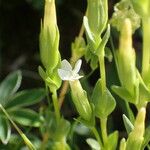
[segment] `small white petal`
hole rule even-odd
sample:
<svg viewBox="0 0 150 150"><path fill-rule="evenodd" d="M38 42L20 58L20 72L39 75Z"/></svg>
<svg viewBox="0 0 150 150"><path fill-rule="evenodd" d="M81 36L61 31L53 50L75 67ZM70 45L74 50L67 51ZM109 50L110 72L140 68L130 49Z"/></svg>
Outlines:
<svg viewBox="0 0 150 150"><path fill-rule="evenodd" d="M73 71L73 72L77 74L79 71L81 67L82 61L80 58L76 63L74 68Z"/></svg>
<svg viewBox="0 0 150 150"><path fill-rule="evenodd" d="M73 80L77 80L83 77L84 76L80 76L79 74L77 74L71 78L73 78Z"/></svg>
<svg viewBox="0 0 150 150"><path fill-rule="evenodd" d="M58 74L62 80L69 80L71 76L71 72L66 70L60 69L58 69Z"/></svg>
<svg viewBox="0 0 150 150"><path fill-rule="evenodd" d="M72 67L69 62L65 59L61 62L61 69L65 70L72 71Z"/></svg>

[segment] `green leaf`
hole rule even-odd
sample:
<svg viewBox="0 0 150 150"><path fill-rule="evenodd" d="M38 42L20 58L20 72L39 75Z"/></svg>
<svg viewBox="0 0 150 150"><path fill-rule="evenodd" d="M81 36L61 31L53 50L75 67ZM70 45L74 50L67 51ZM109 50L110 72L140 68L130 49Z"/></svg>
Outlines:
<svg viewBox="0 0 150 150"><path fill-rule="evenodd" d="M85 54L87 46L86 45L85 41L83 37L76 37L74 42L71 44L72 56L74 56L76 59L77 60L83 56Z"/></svg>
<svg viewBox="0 0 150 150"><path fill-rule="evenodd" d="M4 106L7 102L8 98L12 96L10 95L13 95L18 89L20 87L22 76L20 71L16 71L14 72L9 74L3 81L0 85L0 103Z"/></svg>
<svg viewBox="0 0 150 150"><path fill-rule="evenodd" d="M95 70L98 66L98 56L96 55L92 52L90 51L92 50L88 49L85 54L85 58L87 62L90 61L90 67L93 69L91 70Z"/></svg>
<svg viewBox="0 0 150 150"><path fill-rule="evenodd" d="M150 141L150 126L148 126L145 131L144 138L144 140L142 144L142 148L140 149L144 150L145 147L146 149L146 147Z"/></svg>
<svg viewBox="0 0 150 150"><path fill-rule="evenodd" d="M94 44L95 43L93 35L91 30L90 29L88 19L85 15L83 21L86 33L87 38L89 42Z"/></svg>
<svg viewBox="0 0 150 150"><path fill-rule="evenodd" d="M43 121L43 119L39 114L34 111L30 109L25 109L21 108L20 110L19 108L17 109L8 110L8 112L11 116L12 120L15 121L20 124L26 126L39 127Z"/></svg>
<svg viewBox="0 0 150 150"><path fill-rule="evenodd" d="M75 129L74 129L77 134L84 136L90 133L90 131L88 127L83 124L79 123L81 124L77 124L75 127Z"/></svg>
<svg viewBox="0 0 150 150"><path fill-rule="evenodd" d="M9 123L7 119L1 115L0 116L0 138L3 144L7 144L10 138L11 132L10 124Z"/></svg>
<svg viewBox="0 0 150 150"><path fill-rule="evenodd" d="M131 150L131 146L132 148L132 150L141 150L141 147L144 139L145 125L145 119L146 111L145 107L141 107L143 108L139 109L134 125L134 129L130 133L127 140L126 150Z"/></svg>
<svg viewBox="0 0 150 150"><path fill-rule="evenodd" d="M132 123L130 121L126 116L126 115L123 114L123 120L126 130L128 134L134 129L134 127Z"/></svg>
<svg viewBox="0 0 150 150"><path fill-rule="evenodd" d="M116 131L114 132L108 136L108 139L106 143L105 148L107 150L116 150L118 141L118 131Z"/></svg>
<svg viewBox="0 0 150 150"><path fill-rule="evenodd" d="M44 81L45 81L45 80L47 77L47 75L43 68L40 66L39 65L38 70L39 74Z"/></svg>
<svg viewBox="0 0 150 150"><path fill-rule="evenodd" d="M39 89L25 90L17 93L11 98L9 100L6 106L6 108L18 107L25 106L29 106L37 103L41 101L45 95L46 94L44 89L40 88Z"/></svg>
<svg viewBox="0 0 150 150"><path fill-rule="evenodd" d="M100 150L101 149L99 144L96 140L92 138L88 138L87 140L86 138L86 141L88 144L92 149L93 150Z"/></svg>
<svg viewBox="0 0 150 150"><path fill-rule="evenodd" d="M110 25L108 25L107 29L102 39L102 41L101 41L99 46L98 47L96 51L96 54L99 58L99 56L102 52L103 50L104 52L104 49L109 38L110 34Z"/></svg>
<svg viewBox="0 0 150 150"><path fill-rule="evenodd" d="M127 102L132 102L134 99L127 90L123 87L115 86L114 85L111 87L114 92L123 99L129 101Z"/></svg>
<svg viewBox="0 0 150 150"><path fill-rule="evenodd" d="M92 99L91 97L93 104L94 102L95 108L95 112L97 117L103 118L107 117L115 108L116 104L114 97L111 94L107 88L106 90L103 94L102 92L102 88L101 88L102 86L101 79L99 79L96 84L92 95Z"/></svg>

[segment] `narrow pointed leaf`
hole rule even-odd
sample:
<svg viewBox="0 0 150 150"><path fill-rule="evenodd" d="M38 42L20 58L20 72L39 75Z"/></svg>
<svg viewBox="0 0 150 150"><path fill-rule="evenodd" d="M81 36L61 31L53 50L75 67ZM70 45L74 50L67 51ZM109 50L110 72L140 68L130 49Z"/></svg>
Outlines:
<svg viewBox="0 0 150 150"><path fill-rule="evenodd" d="M20 71L16 71L12 73L7 76L0 85L0 102L3 106L4 105L7 103L7 99L13 94L17 91L20 86L22 77L21 74L21 72Z"/></svg>
<svg viewBox="0 0 150 150"><path fill-rule="evenodd" d="M105 149L109 150L107 149L112 150L116 150L118 141L118 131L116 131L114 132L108 136L108 138L107 142L105 146Z"/></svg>
<svg viewBox="0 0 150 150"><path fill-rule="evenodd" d="M7 119L1 115L0 116L0 140L1 140L3 144L7 144L10 138L11 132L10 124L9 123Z"/></svg>
<svg viewBox="0 0 150 150"><path fill-rule="evenodd" d="M86 141L88 144L92 149L93 150L100 150L101 149L99 144L96 140L92 138L88 138L87 140L86 138Z"/></svg>
<svg viewBox="0 0 150 150"><path fill-rule="evenodd" d="M25 90L20 92L19 92L12 97L9 101L9 102L6 106L6 108L19 107L23 106L27 106L35 104L39 102L44 98L45 94L45 90L40 88L40 89Z"/></svg>
<svg viewBox="0 0 150 150"><path fill-rule="evenodd" d="M11 110L7 112L11 115L12 120L13 120L22 125L26 126L39 127L41 124L43 120L43 119L39 114L32 110L28 109L23 109L23 108L19 110L17 109Z"/></svg>
<svg viewBox="0 0 150 150"><path fill-rule="evenodd" d="M132 123L130 121L126 116L126 115L123 114L123 120L126 130L128 134L134 129L134 127Z"/></svg>
<svg viewBox="0 0 150 150"><path fill-rule="evenodd" d="M134 99L126 89L122 87L112 85L114 86L111 87L114 92L120 97L123 99L129 101L127 102L132 102Z"/></svg>

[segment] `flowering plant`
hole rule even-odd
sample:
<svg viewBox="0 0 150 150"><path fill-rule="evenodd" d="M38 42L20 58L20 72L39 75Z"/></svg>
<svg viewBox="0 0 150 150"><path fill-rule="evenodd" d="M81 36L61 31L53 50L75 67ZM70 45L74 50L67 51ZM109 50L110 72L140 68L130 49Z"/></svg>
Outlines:
<svg viewBox="0 0 150 150"><path fill-rule="evenodd" d="M86 145L93 150L139 150L150 149L150 127L146 117L148 110L148 104L150 100L150 27L150 0L141 1L131 0L120 0L114 7L114 12L111 18L108 17L108 0L87 0L87 9L83 18L83 23L79 35L71 45L71 56L70 61L61 58L61 50L59 50L60 35L56 15L55 0L45 0L44 18L42 19L41 28L39 39L40 45L40 53L41 65L38 69L40 75L45 84L45 89L39 89L28 91L17 92L20 85L21 77L21 72L16 72L8 76L0 85L0 114L0 138L3 143L7 144L11 138L10 125L9 120L21 136L27 147L31 150L39 149L40 150L58 150L81 149L79 145L74 141L76 135L81 138L81 134L85 136ZM141 26L143 33L143 43L141 68L136 65L138 59L136 51L133 47L133 43L132 36ZM26 126L38 127L41 138L28 138L17 125L16 123ZM122 135L120 130L115 128L109 129L113 124L113 114L120 107L122 116L122 124L126 132ZM107 72L107 65L115 63L118 77L120 83L113 82L108 84L111 77ZM48 101L46 106L41 106L39 113L25 107L39 102L45 96ZM74 107L77 117L73 117L67 118L64 112L66 101L71 104L71 112ZM89 83L89 78L95 70L99 72L100 77L96 77L95 85L91 86ZM114 45L114 37L111 29L119 34L119 40L118 47ZM82 65L82 59L85 66L90 66L90 72L88 76L85 69ZM114 73L115 68L112 68ZM3 91L7 88L6 92ZM18 111L19 108L23 109ZM20 146L22 150L24 148Z"/></svg>

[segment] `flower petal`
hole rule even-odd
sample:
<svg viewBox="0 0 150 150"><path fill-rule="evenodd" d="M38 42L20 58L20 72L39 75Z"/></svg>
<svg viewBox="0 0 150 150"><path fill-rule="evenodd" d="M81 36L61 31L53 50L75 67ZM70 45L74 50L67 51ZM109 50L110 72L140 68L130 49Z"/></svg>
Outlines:
<svg viewBox="0 0 150 150"><path fill-rule="evenodd" d="M79 71L81 67L82 61L80 58L76 63L74 68L73 71L76 75Z"/></svg>
<svg viewBox="0 0 150 150"><path fill-rule="evenodd" d="M59 69L58 68L58 73L59 77L63 80L70 80L71 74L71 72L67 70Z"/></svg>
<svg viewBox="0 0 150 150"><path fill-rule="evenodd" d="M61 62L61 69L65 70L72 71L72 67L69 62L65 59Z"/></svg>
<svg viewBox="0 0 150 150"><path fill-rule="evenodd" d="M71 80L77 80L83 77L84 76L80 76L79 74L77 74L71 78L73 79Z"/></svg>

